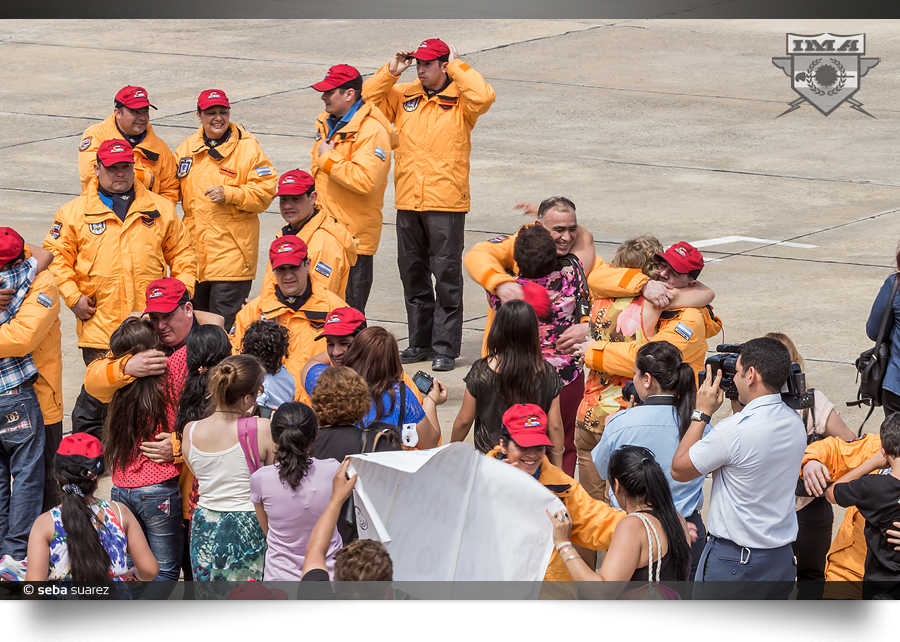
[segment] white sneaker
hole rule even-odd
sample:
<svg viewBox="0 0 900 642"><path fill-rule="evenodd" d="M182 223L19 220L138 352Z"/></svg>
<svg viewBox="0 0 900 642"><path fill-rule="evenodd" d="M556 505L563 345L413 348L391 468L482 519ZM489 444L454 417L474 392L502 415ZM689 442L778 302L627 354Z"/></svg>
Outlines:
<svg viewBox="0 0 900 642"><path fill-rule="evenodd" d="M11 581L24 581L27 567L27 560L19 561L9 555L4 555L0 560L0 580Z"/></svg>

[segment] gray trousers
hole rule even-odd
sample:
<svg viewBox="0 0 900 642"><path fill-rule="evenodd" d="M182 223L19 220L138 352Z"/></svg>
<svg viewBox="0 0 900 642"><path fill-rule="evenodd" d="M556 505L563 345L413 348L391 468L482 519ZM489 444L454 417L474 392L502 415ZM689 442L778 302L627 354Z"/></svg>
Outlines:
<svg viewBox="0 0 900 642"><path fill-rule="evenodd" d="M398 210L396 223L397 241L397 261L403 286L408 319L409 343L410 347L429 348L440 354L455 358L460 355L463 318L463 297L462 253L464 245L465 212L422 212Z"/></svg>

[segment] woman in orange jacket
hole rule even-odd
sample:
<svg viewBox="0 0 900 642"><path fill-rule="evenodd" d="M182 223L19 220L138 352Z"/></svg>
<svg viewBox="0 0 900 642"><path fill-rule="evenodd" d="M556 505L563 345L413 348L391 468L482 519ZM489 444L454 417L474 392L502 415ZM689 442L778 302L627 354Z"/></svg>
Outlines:
<svg viewBox="0 0 900 642"><path fill-rule="evenodd" d="M195 309L216 313L225 317L225 328L230 330L236 314L249 294L257 269L259 238L258 214L267 209L275 196L277 175L271 163L261 149L255 137L240 126L230 122L230 104L224 91L209 88L198 97L197 113L201 126L176 149L181 200L184 211L184 222L191 233L198 255L198 281L193 300Z"/></svg>

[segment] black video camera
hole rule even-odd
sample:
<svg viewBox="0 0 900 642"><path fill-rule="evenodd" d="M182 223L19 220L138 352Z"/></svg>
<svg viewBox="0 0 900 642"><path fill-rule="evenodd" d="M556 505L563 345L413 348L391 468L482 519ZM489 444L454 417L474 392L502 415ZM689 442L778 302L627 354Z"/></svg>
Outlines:
<svg viewBox="0 0 900 642"><path fill-rule="evenodd" d="M736 364L742 344L721 344L716 347L717 354L711 356L706 359L705 364L711 366L711 375L714 379L720 369L723 374L720 386L728 399L738 399L738 391L734 384L734 376L736 372ZM785 390L781 392L782 399L786 405L795 410L813 407L814 403L814 390L806 387L805 375L797 363L792 362ZM706 377L706 368L698 373L698 384L702 385Z"/></svg>

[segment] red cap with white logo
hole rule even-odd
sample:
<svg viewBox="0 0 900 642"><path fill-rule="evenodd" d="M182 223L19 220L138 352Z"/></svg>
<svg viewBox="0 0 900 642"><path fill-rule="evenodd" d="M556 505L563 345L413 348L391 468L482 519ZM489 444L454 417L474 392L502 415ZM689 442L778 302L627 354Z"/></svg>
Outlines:
<svg viewBox="0 0 900 642"><path fill-rule="evenodd" d="M356 309L349 307L337 308L330 313L326 319L324 329L316 338L316 340L328 336L348 336L365 327L366 319L364 315Z"/></svg>
<svg viewBox="0 0 900 642"><path fill-rule="evenodd" d="M669 249L662 253L655 255L664 260L678 272L682 274L690 274L693 278L697 278L704 265L704 261L700 252L691 245L685 242L679 242L670 247Z"/></svg>
<svg viewBox="0 0 900 642"><path fill-rule="evenodd" d="M360 76L358 70L351 66L344 64L339 64L331 67L322 81L312 85L312 88L317 91L324 92L334 89Z"/></svg>
<svg viewBox="0 0 900 642"><path fill-rule="evenodd" d="M154 313L159 314L168 314L172 312L180 305L190 300L187 290L183 282L175 278L169 277L150 282L146 291L146 307L142 314Z"/></svg>
<svg viewBox="0 0 900 642"><path fill-rule="evenodd" d="M202 111L214 106L222 106L230 108L230 104L226 95L222 90L214 89L210 89L202 92L198 98L198 108Z"/></svg>
<svg viewBox="0 0 900 642"><path fill-rule="evenodd" d="M116 163L125 162L130 163L134 163L134 153L130 144L124 140L120 139L112 139L102 142L98 149L97 154L100 161L105 167L109 167Z"/></svg>
<svg viewBox="0 0 900 642"><path fill-rule="evenodd" d="M411 54L411 57L423 61L431 61L450 53L448 45L439 39L427 39L421 43L414 53Z"/></svg>
<svg viewBox="0 0 900 642"><path fill-rule="evenodd" d="M279 180L276 196L291 195L305 195L315 186L315 182L312 176L303 170L296 169L283 173Z"/></svg>
<svg viewBox="0 0 900 642"><path fill-rule="evenodd" d="M300 266L306 260L308 249L306 243L298 237L292 235L288 235L275 239L270 247L269 256L271 267L274 269L283 265Z"/></svg>
<svg viewBox="0 0 900 642"><path fill-rule="evenodd" d="M119 91L115 97L115 101L131 109L139 109L145 107L157 108L150 103L147 92L143 87L133 86L126 86Z"/></svg>
<svg viewBox="0 0 900 642"><path fill-rule="evenodd" d="M534 404L515 404L504 413L500 424L508 430L513 441L518 445L525 448L544 445L552 447L552 443L547 434L547 426L548 422L546 414L540 407Z"/></svg>

